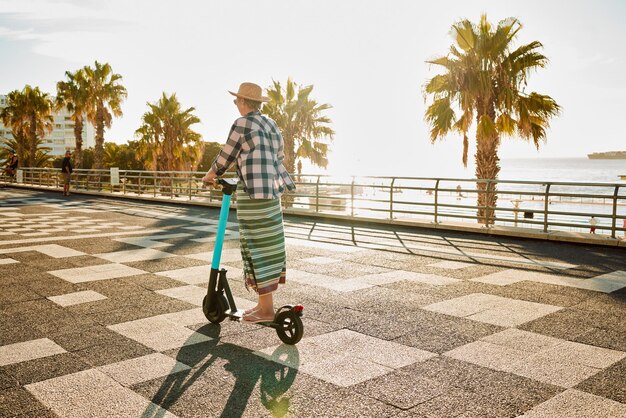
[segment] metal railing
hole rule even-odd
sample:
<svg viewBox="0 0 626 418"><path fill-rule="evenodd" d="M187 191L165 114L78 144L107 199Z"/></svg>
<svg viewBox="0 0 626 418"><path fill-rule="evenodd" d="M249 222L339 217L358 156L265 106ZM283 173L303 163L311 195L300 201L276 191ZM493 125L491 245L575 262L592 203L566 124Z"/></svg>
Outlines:
<svg viewBox="0 0 626 418"><path fill-rule="evenodd" d="M366 176L345 178L322 175L294 175L298 190L283 197L283 204L288 212L359 219L370 219L392 223L404 223L408 221L419 221L437 224L455 223L478 224L477 213L479 209L494 210L494 225L537 229L545 232L562 231L589 232L591 216L595 218L597 231L613 238L626 233L626 183L588 183L503 180L482 180L484 193L495 194L497 201L495 207L477 206L477 179ZM187 201L202 204L220 204L221 192L202 185L203 172L179 171L170 172L119 170L119 179L116 171L107 170L75 170L72 175L72 189L76 191L107 193L162 200ZM62 187L59 169L41 168L21 168L17 181L30 186L57 189Z"/></svg>

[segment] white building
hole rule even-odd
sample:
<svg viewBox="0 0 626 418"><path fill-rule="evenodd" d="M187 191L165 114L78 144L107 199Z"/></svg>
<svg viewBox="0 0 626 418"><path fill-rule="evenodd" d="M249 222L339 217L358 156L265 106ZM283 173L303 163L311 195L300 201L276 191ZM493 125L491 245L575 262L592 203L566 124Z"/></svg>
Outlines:
<svg viewBox="0 0 626 418"><path fill-rule="evenodd" d="M59 156L64 154L66 150L75 150L74 123L70 118L70 114L65 108L59 112L53 112L53 130L44 138L42 146L50 148L49 155ZM95 129L89 122L85 121L82 133L83 143L82 147L83 149L95 146ZM13 139L10 127L5 127L0 120L0 142L4 138L9 139ZM0 95L0 110L6 106L6 95Z"/></svg>

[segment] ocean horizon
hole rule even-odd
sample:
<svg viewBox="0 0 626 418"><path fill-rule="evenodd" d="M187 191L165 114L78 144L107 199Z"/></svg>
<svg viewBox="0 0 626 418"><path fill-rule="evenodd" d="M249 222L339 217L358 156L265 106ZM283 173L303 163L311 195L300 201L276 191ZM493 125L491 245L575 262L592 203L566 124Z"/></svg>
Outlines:
<svg viewBox="0 0 626 418"><path fill-rule="evenodd" d="M620 180L620 176L626 176L626 160L592 160L585 157L562 158L540 157L533 158L501 158L499 180L524 181L558 182L608 183L619 184L626 183ZM335 170L331 165L327 171L313 168L310 170L304 169L303 174L321 174L342 177L350 176L417 177L470 179L476 177L473 162L470 157L467 168L463 167L460 161L439 161L435 159L416 160L412 165L399 163L394 165L392 169L372 165L370 169L351 172L340 166Z"/></svg>

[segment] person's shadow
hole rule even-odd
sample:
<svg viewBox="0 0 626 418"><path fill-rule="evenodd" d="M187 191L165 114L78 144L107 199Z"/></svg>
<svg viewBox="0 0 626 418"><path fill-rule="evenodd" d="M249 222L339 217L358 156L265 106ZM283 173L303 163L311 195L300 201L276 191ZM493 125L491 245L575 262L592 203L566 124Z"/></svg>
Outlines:
<svg viewBox="0 0 626 418"><path fill-rule="evenodd" d="M260 402L273 417L283 417L289 413L290 397L281 397L292 385L298 372L299 360L299 352L295 345L280 345L267 359L255 354L251 350L231 344L223 344L219 342L220 325L207 324L195 331L215 339L207 342L185 346L180 349L176 357L178 362L188 365L190 369L170 374L152 397L151 403L140 418L156 418L165 416L165 412L177 402L189 387L195 383L219 359L228 360L223 367L235 377L235 382L222 411L206 411L206 416L241 417L256 386L260 379ZM212 393L207 391L203 396L223 396L224 390L217 390ZM220 385L218 380L214 385Z"/></svg>

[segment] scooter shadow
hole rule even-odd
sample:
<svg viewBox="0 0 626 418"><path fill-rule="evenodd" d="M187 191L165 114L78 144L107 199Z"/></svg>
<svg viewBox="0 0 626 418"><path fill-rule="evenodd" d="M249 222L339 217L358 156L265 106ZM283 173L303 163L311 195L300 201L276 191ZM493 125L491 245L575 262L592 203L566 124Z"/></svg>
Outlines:
<svg viewBox="0 0 626 418"><path fill-rule="evenodd" d="M168 410L175 405L177 410L185 407L177 403L191 386L203 377L217 389L217 393L204 393L203 396L227 396L221 412L217 410L206 411L204 416L227 417L241 417L246 409L256 386L260 381L260 402L272 417L283 417L289 413L290 401L289 396L283 396L292 385L298 372L299 362L299 352L295 345L279 345L271 356L262 357L245 348L227 343L221 343L219 338L220 326L208 324L195 331L214 339L209 341L182 347L177 353L176 360L190 367L190 369L168 375L151 399L151 403L142 414L140 418L156 418L165 417ZM223 376L223 370L230 372L235 379L234 384L228 382L227 378ZM216 370L222 371L221 381L215 381ZM233 386L229 394L223 390L229 384Z"/></svg>

